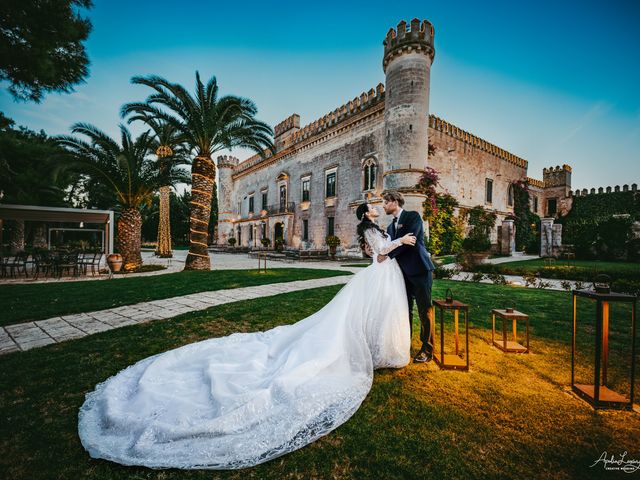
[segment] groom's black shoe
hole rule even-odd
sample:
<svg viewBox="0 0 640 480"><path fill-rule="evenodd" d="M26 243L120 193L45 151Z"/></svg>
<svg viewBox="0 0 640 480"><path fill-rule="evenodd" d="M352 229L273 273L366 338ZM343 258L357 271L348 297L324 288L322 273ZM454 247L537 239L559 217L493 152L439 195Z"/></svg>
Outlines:
<svg viewBox="0 0 640 480"><path fill-rule="evenodd" d="M430 362L433 358L433 354L422 351L420 351L414 358L414 363L426 363Z"/></svg>

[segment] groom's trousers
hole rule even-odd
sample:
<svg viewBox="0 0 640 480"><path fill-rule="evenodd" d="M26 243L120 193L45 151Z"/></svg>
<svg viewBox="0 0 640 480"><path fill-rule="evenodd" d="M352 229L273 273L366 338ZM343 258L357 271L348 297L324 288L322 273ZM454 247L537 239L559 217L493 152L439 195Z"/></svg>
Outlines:
<svg viewBox="0 0 640 480"><path fill-rule="evenodd" d="M432 271L428 271L428 273L420 275L407 275L403 273L404 276L409 308L409 320L412 335L413 313L414 298L417 305L418 312L420 320L420 339L422 343L421 350L433 355L434 347L434 332L435 328L433 319L429 314L430 308L432 304L431 291L432 293Z"/></svg>

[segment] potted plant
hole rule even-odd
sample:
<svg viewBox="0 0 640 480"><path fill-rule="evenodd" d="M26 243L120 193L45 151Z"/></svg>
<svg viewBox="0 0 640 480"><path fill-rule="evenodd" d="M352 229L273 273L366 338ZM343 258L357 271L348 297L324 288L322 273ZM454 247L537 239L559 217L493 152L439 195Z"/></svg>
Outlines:
<svg viewBox="0 0 640 480"><path fill-rule="evenodd" d="M341 244L339 237L338 237L334 235L329 235L325 238L326 243L329 247L330 254L332 259L335 259L336 252L337 250L337 246Z"/></svg>
<svg viewBox="0 0 640 480"><path fill-rule="evenodd" d="M285 243L283 238L276 238L274 244L276 251L281 252Z"/></svg>
<svg viewBox="0 0 640 480"><path fill-rule="evenodd" d="M236 242L237 242L236 238L232 237L228 239L228 243L231 247L235 247Z"/></svg>
<svg viewBox="0 0 640 480"><path fill-rule="evenodd" d="M112 273L117 273L121 270L123 262L123 258L121 254L117 253L113 253L107 256L107 263Z"/></svg>
<svg viewBox="0 0 640 480"><path fill-rule="evenodd" d="M266 248L270 247L271 243L271 241L269 238L265 237L264 236L261 240L261 242L264 248Z"/></svg>

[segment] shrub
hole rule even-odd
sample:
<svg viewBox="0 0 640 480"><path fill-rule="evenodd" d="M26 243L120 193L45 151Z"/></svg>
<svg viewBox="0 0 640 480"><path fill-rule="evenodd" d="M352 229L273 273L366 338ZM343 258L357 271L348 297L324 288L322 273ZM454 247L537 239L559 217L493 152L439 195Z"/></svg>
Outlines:
<svg viewBox="0 0 640 480"><path fill-rule="evenodd" d="M484 279L485 275L484 274L479 272L474 272L471 277L471 281L476 282L476 283L479 282Z"/></svg>
<svg viewBox="0 0 640 480"><path fill-rule="evenodd" d="M265 237L264 236L261 240L261 245L262 243L263 247L269 247L271 244L271 240L269 238Z"/></svg>
<svg viewBox="0 0 640 480"><path fill-rule="evenodd" d="M489 250L491 245L489 238L490 233L495 223L497 217L495 212L488 211L479 205L464 213L471 228L467 236L462 242L462 250L468 252L485 252Z"/></svg>
<svg viewBox="0 0 640 480"><path fill-rule="evenodd" d="M232 237L228 239L228 244L233 247L237 242L236 238Z"/></svg>
<svg viewBox="0 0 640 480"><path fill-rule="evenodd" d="M616 292L629 294L636 295L640 295L640 280L633 280L621 279L616 281L612 282L611 289Z"/></svg>
<svg viewBox="0 0 640 480"><path fill-rule="evenodd" d="M466 252L475 252L479 253L488 251L491 246L490 240L487 238L482 238L475 236L468 236L462 240L462 249Z"/></svg>
<svg viewBox="0 0 640 480"><path fill-rule="evenodd" d="M340 238L334 235L328 235L325 240L327 245L330 247L336 247L341 244Z"/></svg>
<svg viewBox="0 0 640 480"><path fill-rule="evenodd" d="M499 285L505 285L508 283L504 275L502 275L498 273L488 273L490 274L486 274L486 278L493 282L494 284Z"/></svg>

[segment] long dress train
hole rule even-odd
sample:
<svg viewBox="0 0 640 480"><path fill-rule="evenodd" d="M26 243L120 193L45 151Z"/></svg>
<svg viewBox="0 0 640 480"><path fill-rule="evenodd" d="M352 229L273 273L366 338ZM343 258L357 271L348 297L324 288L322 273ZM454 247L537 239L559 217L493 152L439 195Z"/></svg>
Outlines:
<svg viewBox="0 0 640 480"><path fill-rule="evenodd" d="M92 457L105 459L127 465L139 465L155 468L210 469L236 469L259 464L297 449L328 433L346 421L355 413L371 388L374 369L384 367L400 368L408 363L410 345L407 302L403 277L395 259L377 263L374 256L374 263L358 272L322 310L294 324L280 326L264 332L240 333L190 344L143 359L101 383L88 395L79 413L79 436L84 447ZM386 253L400 244L399 240L391 242L376 230L368 229L366 239L376 253Z"/></svg>

